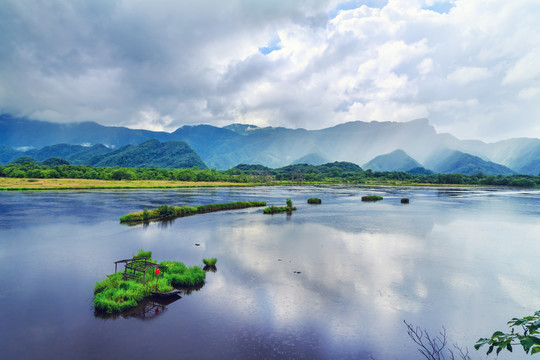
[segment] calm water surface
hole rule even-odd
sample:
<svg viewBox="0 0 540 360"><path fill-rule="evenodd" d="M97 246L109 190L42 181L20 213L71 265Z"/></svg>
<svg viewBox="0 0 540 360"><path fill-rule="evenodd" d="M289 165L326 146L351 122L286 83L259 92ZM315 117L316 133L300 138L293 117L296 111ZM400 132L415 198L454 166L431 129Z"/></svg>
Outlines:
<svg viewBox="0 0 540 360"><path fill-rule="evenodd" d="M273 187L263 188L152 190L120 191L0 192L0 356L5 359L63 358L94 358L141 359L150 357L228 359L248 358L341 359L419 359L419 354L407 335L403 320L426 328L434 333L445 327L451 341L469 348L475 358L484 358L483 353L473 351L475 340L505 326L507 319L540 310L540 279L537 266L540 253L540 191L504 189L368 188L356 187ZM200 265L204 257L218 257L217 272L208 272L205 286L170 304L148 303L145 308L125 316L106 319L95 316L92 305L94 283L114 271L113 261L129 257L140 249L150 249L157 260L178 260L190 265ZM131 227L118 224L121 214L162 205L189 205L246 200L263 200L272 205L284 205L286 198L291 198L299 210L292 215L263 215L260 208L199 215L162 223ZM361 203L361 196L371 194L385 196L381 203ZM306 199L315 196L322 199L323 205L307 205ZM412 199L409 205L399 204L402 196Z"/></svg>

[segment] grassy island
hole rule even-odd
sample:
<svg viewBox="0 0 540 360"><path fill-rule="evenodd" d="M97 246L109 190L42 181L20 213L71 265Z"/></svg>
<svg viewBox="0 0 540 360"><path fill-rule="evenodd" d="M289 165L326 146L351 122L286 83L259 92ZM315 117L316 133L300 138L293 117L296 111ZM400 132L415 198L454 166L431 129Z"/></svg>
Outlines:
<svg viewBox="0 0 540 360"><path fill-rule="evenodd" d="M128 263L132 263L137 260L141 261L145 260L144 272L139 270L139 274L130 272L127 265L125 272L117 272L107 276L103 281L95 283L94 292L94 307L96 311L110 314L123 312L135 307L144 299L156 294L171 292L176 287L190 287L200 285L204 283L206 273L198 266L192 266L188 267L181 262L173 261L164 261L158 264L151 257L152 251L139 251L139 253L130 260L123 260L118 262ZM160 270L156 276L156 269Z"/></svg>
<svg viewBox="0 0 540 360"><path fill-rule="evenodd" d="M383 200L383 197L375 195L368 195L366 196L362 196L361 200L365 202L373 202Z"/></svg>
<svg viewBox="0 0 540 360"><path fill-rule="evenodd" d="M320 204L322 203L321 199L317 198L309 198L307 201L308 204Z"/></svg>
<svg viewBox="0 0 540 360"><path fill-rule="evenodd" d="M266 203L261 201L239 201L237 202L214 204L210 204L191 207L192 206L169 206L165 204L162 205L156 209L149 210L145 208L143 211L131 213L120 217L120 223L126 223L135 224L144 222L166 220L192 215L227 210L266 206Z"/></svg>
<svg viewBox="0 0 540 360"><path fill-rule="evenodd" d="M297 211L296 207L293 207L292 200L287 198L286 203L287 205L283 207L270 206L264 209L263 212L265 214L273 214L286 212L291 215L292 211Z"/></svg>
<svg viewBox="0 0 540 360"><path fill-rule="evenodd" d="M409 198L402 198L400 202L402 203L400 204L409 204Z"/></svg>

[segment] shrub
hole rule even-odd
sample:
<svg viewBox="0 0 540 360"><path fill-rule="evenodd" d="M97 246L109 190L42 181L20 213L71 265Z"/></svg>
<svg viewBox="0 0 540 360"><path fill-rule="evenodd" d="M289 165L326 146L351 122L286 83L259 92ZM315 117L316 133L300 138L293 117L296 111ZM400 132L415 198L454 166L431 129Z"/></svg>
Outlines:
<svg viewBox="0 0 540 360"><path fill-rule="evenodd" d="M175 209L173 206L169 206L165 204L162 204L162 205L158 207L157 211L160 217L166 219L170 218L175 217L176 213Z"/></svg>
<svg viewBox="0 0 540 360"><path fill-rule="evenodd" d="M409 199L407 198L402 198L401 200L401 204L409 204Z"/></svg>
<svg viewBox="0 0 540 360"><path fill-rule="evenodd" d="M321 199L317 198L309 198L307 201L308 204L320 204L322 203Z"/></svg>
<svg viewBox="0 0 540 360"><path fill-rule="evenodd" d="M361 200L365 202L371 202L383 200L383 197L374 195L370 195L366 196L362 196Z"/></svg>
<svg viewBox="0 0 540 360"><path fill-rule="evenodd" d="M147 209L148 208L145 208L143 209L142 220L146 222L147 221L149 220L149 213Z"/></svg>

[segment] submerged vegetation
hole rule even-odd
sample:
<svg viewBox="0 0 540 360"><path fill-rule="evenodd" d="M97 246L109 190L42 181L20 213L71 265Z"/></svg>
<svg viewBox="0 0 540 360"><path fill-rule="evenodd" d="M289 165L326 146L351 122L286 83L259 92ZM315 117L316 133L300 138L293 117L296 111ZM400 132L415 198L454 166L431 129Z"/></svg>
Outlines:
<svg viewBox="0 0 540 360"><path fill-rule="evenodd" d="M122 223L136 223L152 221L167 220L179 217L226 210L239 209L265 206L267 203L260 201L240 201L236 202L215 204L210 204L191 207L192 206L171 206L164 204L155 209L149 210L145 208L140 212L136 212L121 216L119 221Z"/></svg>
<svg viewBox="0 0 540 360"><path fill-rule="evenodd" d="M205 279L205 272L198 266L192 266L188 267L181 262L173 261L164 261L158 264L154 264L151 259L151 252L140 251L133 259L146 259L150 265L146 268L145 281L142 283L133 277L127 278L124 272L117 272L107 276L103 281L95 283L94 290L94 307L96 311L108 313L119 313L135 307L144 299L152 295L152 293L166 293L174 289L174 287L190 287L203 284ZM156 266L161 270L158 275L155 272Z"/></svg>
<svg viewBox="0 0 540 360"><path fill-rule="evenodd" d="M375 195L368 195L366 196L362 196L361 200L365 202L373 202L383 200L383 197Z"/></svg>
<svg viewBox="0 0 540 360"><path fill-rule="evenodd" d="M321 199L317 198L309 198L307 201L308 204L320 204L322 203Z"/></svg>
<svg viewBox="0 0 540 360"><path fill-rule="evenodd" d="M270 206L264 209L263 208L263 213L266 214L273 214L287 212L285 213L291 214L292 212L297 210L296 207L293 207L293 204L291 199L286 199L286 206L282 207Z"/></svg>
<svg viewBox="0 0 540 360"><path fill-rule="evenodd" d="M201 169L196 167L189 169L130 168L124 167L94 167L86 165L69 165L61 164L57 161L46 164L38 163L28 160L0 166L0 178L37 179L80 179L108 181L115 180L119 183L106 182L95 185L77 186L78 188L169 187L190 186L189 183L201 182L198 186L203 186L206 182L230 185L237 184L313 184L320 183L359 184L372 185L376 184L393 185L484 185L526 187L540 187L540 176L528 175L486 175L480 172L474 175L395 172L380 172L369 170L364 170L355 164L347 162L335 162L317 166L304 164L292 165L276 169L272 169L259 165L239 165L229 170ZM62 188L62 185L50 183L41 187L24 183L19 186L1 186L2 189L38 189L50 187ZM65 184L66 189L76 187L72 184Z"/></svg>

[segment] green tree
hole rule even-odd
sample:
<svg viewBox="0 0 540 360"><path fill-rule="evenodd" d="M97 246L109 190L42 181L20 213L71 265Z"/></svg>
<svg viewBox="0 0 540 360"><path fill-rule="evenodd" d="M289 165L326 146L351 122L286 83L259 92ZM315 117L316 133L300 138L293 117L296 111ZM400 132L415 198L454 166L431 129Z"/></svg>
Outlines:
<svg viewBox="0 0 540 360"><path fill-rule="evenodd" d="M131 180L134 178L134 174L131 172L127 170L122 168L123 169L120 169L113 171L111 175L111 179L116 180Z"/></svg>

